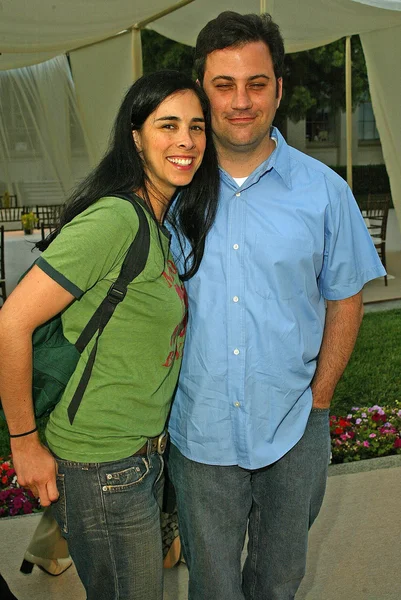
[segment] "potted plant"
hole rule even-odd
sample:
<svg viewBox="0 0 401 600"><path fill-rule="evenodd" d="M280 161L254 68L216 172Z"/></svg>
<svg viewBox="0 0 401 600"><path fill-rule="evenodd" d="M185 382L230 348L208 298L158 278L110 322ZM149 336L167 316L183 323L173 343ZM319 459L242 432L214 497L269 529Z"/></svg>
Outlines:
<svg viewBox="0 0 401 600"><path fill-rule="evenodd" d="M36 216L32 211L29 212L26 212L22 213L21 218L22 227L25 235L28 235L33 233L33 229L34 229L38 222L38 220Z"/></svg>

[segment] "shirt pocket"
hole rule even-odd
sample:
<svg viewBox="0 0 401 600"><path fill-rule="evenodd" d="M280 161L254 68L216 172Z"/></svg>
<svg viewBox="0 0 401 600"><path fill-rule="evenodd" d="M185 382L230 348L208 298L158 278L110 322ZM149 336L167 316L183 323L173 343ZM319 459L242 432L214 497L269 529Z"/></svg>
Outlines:
<svg viewBox="0 0 401 600"><path fill-rule="evenodd" d="M304 295L307 291L309 275L314 272L313 267L312 244L311 240L307 238L288 238L280 235L258 234L255 244L255 264L256 292L264 298L277 298L283 300L289 300Z"/></svg>

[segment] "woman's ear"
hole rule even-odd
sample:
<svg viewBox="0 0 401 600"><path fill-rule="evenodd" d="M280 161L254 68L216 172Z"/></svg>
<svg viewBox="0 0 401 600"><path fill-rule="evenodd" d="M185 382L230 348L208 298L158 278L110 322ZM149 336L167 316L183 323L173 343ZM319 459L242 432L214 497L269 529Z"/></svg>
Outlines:
<svg viewBox="0 0 401 600"><path fill-rule="evenodd" d="M133 130L132 133L134 141L135 144L138 152L142 152L141 138L140 134L137 130Z"/></svg>

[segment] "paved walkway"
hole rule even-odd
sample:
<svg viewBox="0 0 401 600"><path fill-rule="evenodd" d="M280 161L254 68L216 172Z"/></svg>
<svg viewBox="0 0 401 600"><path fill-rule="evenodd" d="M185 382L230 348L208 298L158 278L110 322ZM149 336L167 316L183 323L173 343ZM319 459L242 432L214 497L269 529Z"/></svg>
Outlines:
<svg viewBox="0 0 401 600"><path fill-rule="evenodd" d="M399 600L401 595L401 571L399 562L401 554L400 516L401 512L401 456L394 456L330 467L327 493L320 515L311 531L306 576L295 600ZM53 578L36 568L31 575L22 575L18 570L27 544L38 520L39 515L29 515L24 517L5 519L0 519L0 569L13 592L19 600L85 600L84 591L73 567L59 577ZM165 600L187 600L187 571L185 564L165 572Z"/></svg>

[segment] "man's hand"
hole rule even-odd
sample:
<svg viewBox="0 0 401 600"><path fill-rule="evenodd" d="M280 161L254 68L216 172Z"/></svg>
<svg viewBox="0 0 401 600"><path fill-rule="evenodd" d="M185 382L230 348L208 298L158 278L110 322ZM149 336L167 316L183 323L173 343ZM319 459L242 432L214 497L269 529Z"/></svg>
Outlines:
<svg viewBox="0 0 401 600"><path fill-rule="evenodd" d="M48 506L53 502L57 500L59 496L56 483L57 463L49 451L41 443L36 432L26 438L21 438L11 439L11 446L13 458L13 462L17 475L18 483L22 486L29 488L35 496L40 498L40 502L42 506Z"/></svg>
<svg viewBox="0 0 401 600"><path fill-rule="evenodd" d="M323 339L319 354L316 372L311 384L314 408L329 408L336 386L349 360L356 341L363 314L362 292L346 299L335 301L327 301L327 308Z"/></svg>

